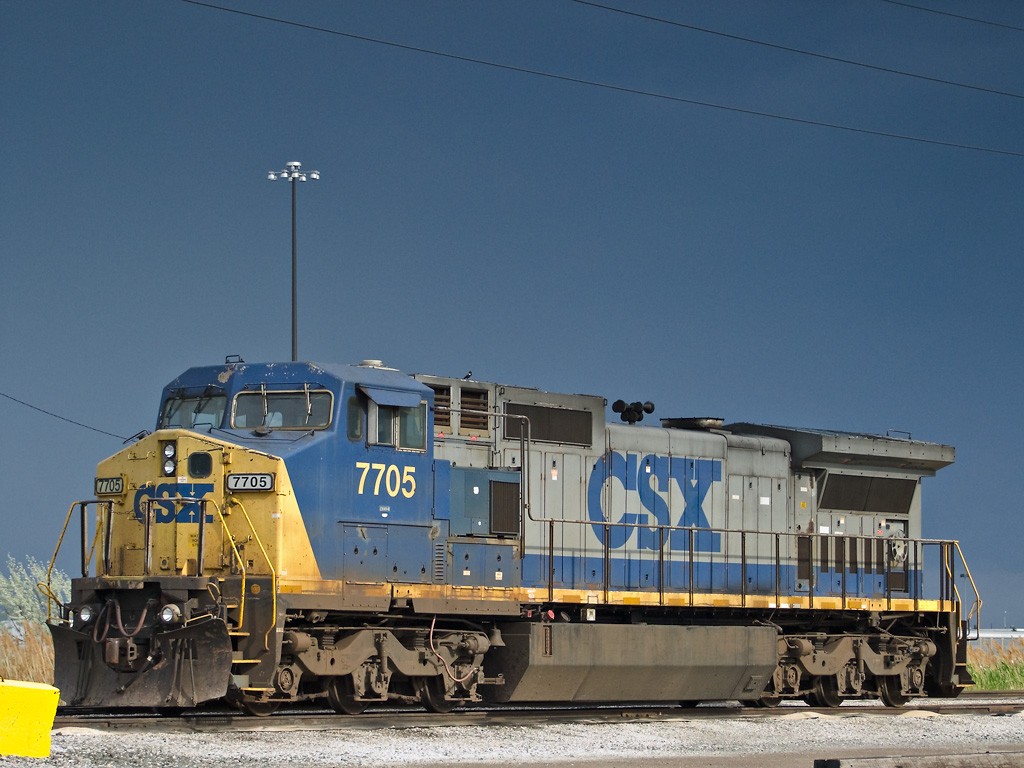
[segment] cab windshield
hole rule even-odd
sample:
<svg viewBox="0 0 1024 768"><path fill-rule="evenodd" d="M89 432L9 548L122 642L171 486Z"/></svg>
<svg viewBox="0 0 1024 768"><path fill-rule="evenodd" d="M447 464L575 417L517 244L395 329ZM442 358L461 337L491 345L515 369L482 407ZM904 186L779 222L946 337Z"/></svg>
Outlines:
<svg viewBox="0 0 1024 768"><path fill-rule="evenodd" d="M333 394L329 391L304 389L300 391L269 391L265 390L239 393L234 400L232 423L233 428L246 428L267 427L279 429L324 429L330 425L333 406Z"/></svg>
<svg viewBox="0 0 1024 768"><path fill-rule="evenodd" d="M193 429L199 427L215 428L221 426L227 403L227 399L222 390L209 387L201 393L187 392L178 393L168 398L163 405L159 421L158 428L182 428Z"/></svg>

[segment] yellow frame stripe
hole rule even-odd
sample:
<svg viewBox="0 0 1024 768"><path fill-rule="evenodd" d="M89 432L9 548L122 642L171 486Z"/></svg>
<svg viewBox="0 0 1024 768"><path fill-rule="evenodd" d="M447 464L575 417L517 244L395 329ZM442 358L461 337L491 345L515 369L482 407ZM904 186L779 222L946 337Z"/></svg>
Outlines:
<svg viewBox="0 0 1024 768"><path fill-rule="evenodd" d="M555 589L550 600L547 588L510 588L460 587L445 585L393 585L393 593L395 598L456 600L463 599L486 600L532 604L545 603L622 606L669 607L695 607L757 609L771 610L780 609L820 610L954 612L957 603L947 600L901 598L875 598L810 595L781 595L777 601L775 595L714 593L694 593L691 601L689 592L668 592L612 591L605 600L603 590L581 590Z"/></svg>

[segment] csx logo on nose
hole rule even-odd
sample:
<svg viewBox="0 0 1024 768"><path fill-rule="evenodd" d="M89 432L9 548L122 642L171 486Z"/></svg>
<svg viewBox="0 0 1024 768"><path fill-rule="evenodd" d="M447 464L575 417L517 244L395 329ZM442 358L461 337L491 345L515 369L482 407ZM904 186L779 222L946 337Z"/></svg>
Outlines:
<svg viewBox="0 0 1024 768"><path fill-rule="evenodd" d="M588 483L587 506L589 519L599 541L613 549L624 547L636 531L638 549L657 550L663 540L670 550L688 550L692 538L694 551L721 552L721 533L705 530L711 526L702 506L713 483L722 481L722 460L648 455L641 458L640 454L609 452L596 462ZM669 500L674 495L683 497L682 511L674 516L671 512ZM629 500L631 494L637 495L642 511L624 511L614 520L613 516L621 509L636 509L636 503ZM609 509L603 507L603 488L607 482L611 488ZM661 533L653 526L673 526L678 529ZM619 483L626 496L614 488L613 483ZM673 502L673 509L678 510L680 505Z"/></svg>
<svg viewBox="0 0 1024 768"><path fill-rule="evenodd" d="M153 520L157 523L198 523L202 505L197 501L176 501L176 499L202 499L214 489L213 484L191 484L166 483L139 489L134 497L134 514L138 520L144 520L144 509L143 500L148 499L150 508L153 512ZM206 522L213 523L213 514L208 512L206 516Z"/></svg>

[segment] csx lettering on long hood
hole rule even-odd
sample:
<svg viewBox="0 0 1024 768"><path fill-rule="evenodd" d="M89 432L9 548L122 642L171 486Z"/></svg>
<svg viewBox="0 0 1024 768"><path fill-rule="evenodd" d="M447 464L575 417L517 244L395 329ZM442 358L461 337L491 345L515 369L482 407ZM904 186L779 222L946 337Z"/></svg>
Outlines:
<svg viewBox="0 0 1024 768"><path fill-rule="evenodd" d="M694 551L721 552L721 534L707 530L711 526L702 506L713 484L722 482L722 461L715 459L703 459L608 452L597 461L589 479L587 498L588 516L598 540L614 549L624 547L636 533L636 548L656 550L663 540L670 550L688 551L692 537ZM630 494L636 494L644 512L625 511ZM670 510L669 498L677 491L684 503L682 511ZM672 526L693 530L667 530L662 540L657 528L650 526ZM602 505L614 497L625 500L625 504L618 500L608 511ZM625 491L625 497L614 492L616 482ZM601 493L607 483L611 493Z"/></svg>
<svg viewBox="0 0 1024 768"><path fill-rule="evenodd" d="M199 501L178 502L173 499L202 499L214 491L214 484L198 483L189 484L171 483L164 483L154 487L150 486L141 488L136 492L134 500L134 513L137 519L144 520L142 500L148 498L154 514L153 520L157 523L198 523L201 512ZM212 523L214 518L208 511L205 522Z"/></svg>

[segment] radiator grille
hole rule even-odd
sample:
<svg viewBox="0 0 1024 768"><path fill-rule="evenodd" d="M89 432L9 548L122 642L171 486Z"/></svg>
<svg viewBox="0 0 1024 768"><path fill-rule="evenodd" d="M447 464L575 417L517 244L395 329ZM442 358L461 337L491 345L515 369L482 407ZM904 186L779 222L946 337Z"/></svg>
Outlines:
<svg viewBox="0 0 1024 768"><path fill-rule="evenodd" d="M865 511L888 515L899 514L908 514L916 491L917 481L908 479L843 475L829 472L826 484L819 486L819 508L861 512Z"/></svg>
<svg viewBox="0 0 1024 768"><path fill-rule="evenodd" d="M531 405L508 402L505 407L507 414L527 417L531 423L529 436L532 441L561 443L585 446L592 446L593 417L592 412L538 405ZM508 419L506 429L506 438L519 439L522 430L520 420Z"/></svg>

